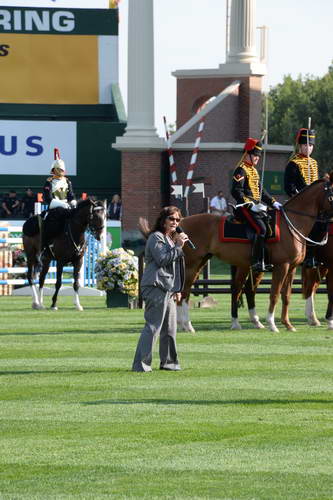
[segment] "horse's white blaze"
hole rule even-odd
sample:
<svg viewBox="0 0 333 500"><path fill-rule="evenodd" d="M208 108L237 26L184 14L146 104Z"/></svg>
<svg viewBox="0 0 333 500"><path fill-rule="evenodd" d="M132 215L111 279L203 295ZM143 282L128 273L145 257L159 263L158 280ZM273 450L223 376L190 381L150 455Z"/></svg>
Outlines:
<svg viewBox="0 0 333 500"><path fill-rule="evenodd" d="M251 322L255 325L256 328L261 329L265 328L263 324L261 323L258 315L255 308L251 309L248 310Z"/></svg>
<svg viewBox="0 0 333 500"><path fill-rule="evenodd" d="M195 330L190 320L189 313L189 307L188 302L184 301L183 301L181 305L177 307L177 323L180 331L181 330L186 331L194 333L196 331Z"/></svg>
<svg viewBox="0 0 333 500"><path fill-rule="evenodd" d="M77 310L82 311L83 311L83 308L80 303L79 298L79 294L76 292L74 292L74 304Z"/></svg>
<svg viewBox="0 0 333 500"><path fill-rule="evenodd" d="M276 332L280 332L279 331L275 323L275 319L274 312L270 313L269 311L266 318L270 331Z"/></svg>
<svg viewBox="0 0 333 500"><path fill-rule="evenodd" d="M314 326L320 326L320 321L317 319L315 310L314 305L314 293L312 292L311 296L306 299L305 308L305 312L308 322L309 325Z"/></svg>
<svg viewBox="0 0 333 500"><path fill-rule="evenodd" d="M231 326L230 329L233 330L241 330L242 328L241 324L239 322L238 318L232 318Z"/></svg>

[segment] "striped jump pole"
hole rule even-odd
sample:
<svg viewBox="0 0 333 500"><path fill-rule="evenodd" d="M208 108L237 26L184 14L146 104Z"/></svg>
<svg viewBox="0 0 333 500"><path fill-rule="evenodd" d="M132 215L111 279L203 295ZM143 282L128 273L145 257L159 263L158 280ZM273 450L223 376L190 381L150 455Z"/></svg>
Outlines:
<svg viewBox="0 0 333 500"><path fill-rule="evenodd" d="M171 145L169 132L167 128L166 118L164 115L163 119L165 130L166 139L167 145L167 150L169 159L169 163L171 180L171 185L176 185L177 181L177 175L175 162L174 160L173 153Z"/></svg>
<svg viewBox="0 0 333 500"><path fill-rule="evenodd" d="M195 143L187 173L186 184L184 192L184 196L187 200L189 192L189 189L192 184L193 172L197 162L197 158L199 150L199 147L202 135L204 129L204 125L205 123L203 118L202 120L200 120L198 129Z"/></svg>

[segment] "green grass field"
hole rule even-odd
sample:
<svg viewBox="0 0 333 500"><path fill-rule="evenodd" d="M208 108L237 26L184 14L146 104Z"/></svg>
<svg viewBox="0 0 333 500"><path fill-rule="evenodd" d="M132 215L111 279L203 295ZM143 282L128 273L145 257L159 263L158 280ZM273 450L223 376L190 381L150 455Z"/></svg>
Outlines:
<svg viewBox="0 0 333 500"><path fill-rule="evenodd" d="M289 334L282 327L279 334L251 329L245 309L240 314L245 329L239 332L229 331L229 296L220 296L218 308L194 309L191 315L197 334L178 333L178 346L182 372L158 371L159 362L156 348L152 373L132 373L130 369L138 337L143 324L142 310L106 309L103 298L81 298L85 311L81 313L75 311L69 298L60 297L58 312L31 310L29 298L0 297L1 320L1 388L0 499L97 499L101 498L192 499L309 499L332 500L333 493L333 332L326 330L326 326L316 329L306 326L303 317L304 304L300 296L293 296L291 315L298 332ZM317 300L318 315L323 318L327 299L322 294ZM264 318L267 305L267 295L258 297L260 315Z"/></svg>

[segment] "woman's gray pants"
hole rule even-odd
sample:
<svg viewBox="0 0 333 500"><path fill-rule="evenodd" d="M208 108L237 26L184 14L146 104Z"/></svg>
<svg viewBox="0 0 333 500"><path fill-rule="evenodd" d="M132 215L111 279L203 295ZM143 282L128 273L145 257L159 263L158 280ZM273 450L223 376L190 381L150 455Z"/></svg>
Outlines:
<svg viewBox="0 0 333 500"><path fill-rule="evenodd" d="M142 289L142 296L145 303L145 311L144 316L146 322L139 339L132 367L132 371L143 371L142 362L150 367L152 360L152 349L158 335L160 335L159 353L161 366L167 363L174 363L178 364L176 345L176 333L177 329L176 304L171 292L165 292L157 287L146 287Z"/></svg>

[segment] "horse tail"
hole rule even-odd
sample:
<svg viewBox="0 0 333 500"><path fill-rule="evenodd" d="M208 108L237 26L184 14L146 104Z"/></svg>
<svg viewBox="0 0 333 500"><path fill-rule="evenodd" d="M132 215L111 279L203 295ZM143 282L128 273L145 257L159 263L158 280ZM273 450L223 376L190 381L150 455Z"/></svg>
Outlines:
<svg viewBox="0 0 333 500"><path fill-rule="evenodd" d="M139 220L138 226L140 231L144 237L146 239L147 239L151 231L148 221L146 218L140 217Z"/></svg>

